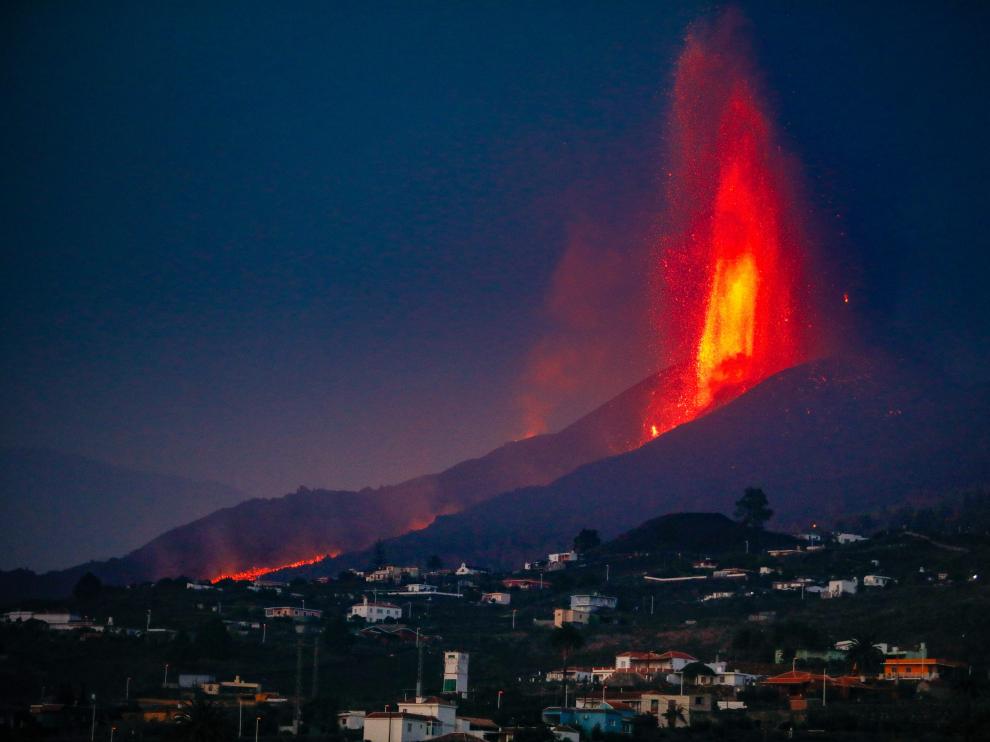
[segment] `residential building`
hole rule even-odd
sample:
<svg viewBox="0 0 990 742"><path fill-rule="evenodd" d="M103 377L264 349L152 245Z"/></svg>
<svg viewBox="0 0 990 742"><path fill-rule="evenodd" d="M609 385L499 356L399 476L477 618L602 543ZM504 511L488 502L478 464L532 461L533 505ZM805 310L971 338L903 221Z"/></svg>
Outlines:
<svg viewBox="0 0 990 742"><path fill-rule="evenodd" d="M286 617L295 620L307 620L312 619L317 620L321 619L323 614L322 610L314 609L308 609L304 607L284 606L266 607L264 610L266 618L279 618Z"/></svg>
<svg viewBox="0 0 990 742"><path fill-rule="evenodd" d="M593 707L575 708L549 707L542 711L542 721L549 726L567 726L576 728L589 737L597 733L608 733L631 734L632 728L632 719L635 715L633 709L623 704L604 702L598 702Z"/></svg>
<svg viewBox="0 0 990 742"><path fill-rule="evenodd" d="M482 594L481 601L483 603L488 603L498 605L509 605L511 602L511 594L507 592L490 592Z"/></svg>
<svg viewBox="0 0 990 742"><path fill-rule="evenodd" d="M338 720L341 729L352 730L363 730L366 716L366 711L362 710L350 710L338 713Z"/></svg>
<svg viewBox="0 0 990 742"><path fill-rule="evenodd" d="M549 729L558 742L580 742L580 731L574 727L563 725L553 726Z"/></svg>
<svg viewBox="0 0 990 742"><path fill-rule="evenodd" d="M420 594L430 594L438 592L439 588L435 585L424 583L412 583L405 586L406 592Z"/></svg>
<svg viewBox="0 0 990 742"><path fill-rule="evenodd" d="M499 730L499 726L491 719L477 717L459 716L456 719L456 730L455 734L467 735L492 742L497 738ZM469 738L460 740L450 740L450 742L475 742ZM431 741L444 740L446 737L441 737Z"/></svg>
<svg viewBox="0 0 990 742"><path fill-rule="evenodd" d="M713 579L746 579L748 575L748 571L740 568L725 568L716 570L711 575Z"/></svg>
<svg viewBox="0 0 990 742"><path fill-rule="evenodd" d="M456 651L446 651L444 657L443 693L456 693L466 698L468 690L468 675L469 653Z"/></svg>
<svg viewBox="0 0 990 742"><path fill-rule="evenodd" d="M438 736L442 734L440 721L436 718L403 711L397 712L378 712L368 713L365 718L363 728L363 741L368 742L420 742Z"/></svg>
<svg viewBox="0 0 990 742"><path fill-rule="evenodd" d="M406 577L414 579L419 578L420 572L419 568L414 566L405 566L385 565L368 574L365 578L367 582L388 582L399 583Z"/></svg>
<svg viewBox="0 0 990 742"><path fill-rule="evenodd" d="M454 702L435 696L417 698L415 701L403 701L398 704L398 711L414 714L434 719L436 723L434 734L447 734L456 731L457 706Z"/></svg>
<svg viewBox="0 0 990 742"><path fill-rule="evenodd" d="M669 672L679 672L686 664L699 661L694 657L684 652L674 651L669 651L662 653L629 651L616 656L615 671L634 673L640 675L652 675Z"/></svg>
<svg viewBox="0 0 990 742"><path fill-rule="evenodd" d="M591 668L581 667L568 667L566 670L566 678L568 683L581 684L590 684L594 682L594 674ZM559 668L547 672L545 677L547 682L564 682L565 672L563 668Z"/></svg>
<svg viewBox="0 0 990 742"><path fill-rule="evenodd" d="M576 610L565 608L556 608L554 611L554 617L553 624L556 628L560 628L565 624L587 624L591 621L592 613L584 610Z"/></svg>
<svg viewBox="0 0 990 742"><path fill-rule="evenodd" d="M78 629L86 629L98 631L103 631L103 626L96 626L93 622L78 615L67 612L44 612L22 611L12 611L4 614L4 621L13 623L33 620L45 623L49 629L57 631L70 631Z"/></svg>
<svg viewBox="0 0 990 742"><path fill-rule="evenodd" d="M887 680L935 680L943 677L946 673L966 667L961 663L931 658L888 658L884 660L882 679Z"/></svg>
<svg viewBox="0 0 990 742"><path fill-rule="evenodd" d="M888 576L873 574L865 575L862 583L864 587L885 587L889 584L895 582L893 578Z"/></svg>
<svg viewBox="0 0 990 742"><path fill-rule="evenodd" d="M518 578L507 578L502 580L502 584L506 589L510 589L514 588L522 590L546 589L547 585L542 579Z"/></svg>
<svg viewBox="0 0 990 742"><path fill-rule="evenodd" d="M821 596L824 599L829 599L841 597L843 595L849 595L856 594L858 585L858 578L854 577L850 580L842 579L838 579L830 580L826 588L822 591Z"/></svg>
<svg viewBox="0 0 990 742"><path fill-rule="evenodd" d="M684 726L689 726L710 715L712 711L712 696L708 694L679 694L646 693L642 695L642 704L641 713L647 713L656 717L661 728L674 728Z"/></svg>
<svg viewBox="0 0 990 742"><path fill-rule="evenodd" d="M559 563L576 562L578 559L578 555L576 551L571 550L566 552L548 554L548 562L551 564Z"/></svg>
<svg viewBox="0 0 990 742"><path fill-rule="evenodd" d="M840 544L848 544L867 540L867 537L852 533L835 533L835 540Z"/></svg>
<svg viewBox="0 0 990 742"><path fill-rule="evenodd" d="M377 623L388 619L399 620L402 618L402 609L398 606L394 604L385 602L369 602L366 595L361 603L356 604L351 607L350 618L359 617L370 623Z"/></svg>
<svg viewBox="0 0 990 742"><path fill-rule="evenodd" d="M215 675L198 673L180 673L178 676L178 687L181 689L195 689L207 683L216 683Z"/></svg>
<svg viewBox="0 0 990 742"><path fill-rule="evenodd" d="M242 680L238 674L233 680L217 682L209 682L201 684L200 687L205 694L223 696L236 695L238 696L249 695L253 696L262 692L262 687L260 683Z"/></svg>
<svg viewBox="0 0 990 742"><path fill-rule="evenodd" d="M579 594L570 596L570 608L573 610L594 612L601 609L615 609L617 604L617 598L612 596L601 595L597 593L591 594Z"/></svg>

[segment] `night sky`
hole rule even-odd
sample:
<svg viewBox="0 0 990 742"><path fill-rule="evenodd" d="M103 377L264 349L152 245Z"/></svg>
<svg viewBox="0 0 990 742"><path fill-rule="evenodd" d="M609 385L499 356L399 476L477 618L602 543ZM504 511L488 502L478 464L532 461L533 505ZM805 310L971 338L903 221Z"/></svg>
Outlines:
<svg viewBox="0 0 990 742"><path fill-rule="evenodd" d="M548 429L559 428L658 368L670 354L650 327L648 286L637 280L650 257L663 205L664 127L672 70L688 24L718 7L709 3L30 3L5 4L0 23L2 294L1 445L53 448L131 467L226 482L255 495L276 496L299 485L355 488L393 482L474 457L526 432L526 402L538 397ZM988 291L990 4L778 2L740 5L751 24L755 56L786 147L800 159L818 249L837 277L835 291L849 291L863 342L907 343L959 380L987 381ZM533 382L533 358L542 348L566 359L553 390Z"/></svg>

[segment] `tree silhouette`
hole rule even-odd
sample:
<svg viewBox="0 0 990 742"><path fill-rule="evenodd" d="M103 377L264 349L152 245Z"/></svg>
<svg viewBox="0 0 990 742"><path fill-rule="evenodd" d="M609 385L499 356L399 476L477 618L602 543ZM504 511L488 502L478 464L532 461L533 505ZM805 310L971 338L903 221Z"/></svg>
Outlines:
<svg viewBox="0 0 990 742"><path fill-rule="evenodd" d="M176 718L179 731L179 738L188 742L223 742L231 737L227 729L225 718L222 711L217 705L202 699L197 699L186 709L185 713Z"/></svg>
<svg viewBox="0 0 990 742"><path fill-rule="evenodd" d="M80 602L87 602L95 599L100 595L103 586L101 580L91 572L86 572L78 581L73 590L73 595L76 600Z"/></svg>
<svg viewBox="0 0 990 742"><path fill-rule="evenodd" d="M679 722L686 725L687 721L684 713L684 709L675 701L668 701L668 706L666 711L662 715L666 722L669 728L676 728Z"/></svg>
<svg viewBox="0 0 990 742"><path fill-rule="evenodd" d="M573 550L579 553L585 553L596 548L601 545L601 540L598 531L594 529L585 529L580 531L573 541Z"/></svg>
<svg viewBox="0 0 990 742"><path fill-rule="evenodd" d="M883 665L883 654L875 645L875 641L869 637L857 637L852 640L852 644L846 655L851 665L853 673L865 676L878 675Z"/></svg>
<svg viewBox="0 0 990 742"><path fill-rule="evenodd" d="M584 637L572 624L566 623L559 628L553 630L550 637L550 643L553 648L561 653L563 665L563 683L566 692L567 680L567 670L568 660L573 652L583 646L584 642Z"/></svg>
<svg viewBox="0 0 990 742"><path fill-rule="evenodd" d="M741 498L735 504L735 517L744 525L751 528L761 529L774 513L768 506L768 498L761 488L748 487Z"/></svg>

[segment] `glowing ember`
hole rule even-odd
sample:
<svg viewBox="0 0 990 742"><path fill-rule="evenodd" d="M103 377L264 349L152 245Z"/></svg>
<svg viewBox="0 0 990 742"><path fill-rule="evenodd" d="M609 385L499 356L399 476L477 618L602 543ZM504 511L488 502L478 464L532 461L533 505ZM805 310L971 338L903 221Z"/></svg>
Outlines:
<svg viewBox="0 0 990 742"><path fill-rule="evenodd" d="M304 566L316 563L326 558L332 558L339 555L340 551L334 551L274 567L252 567L242 571L228 574L221 574L209 580L214 584L226 579L238 581L245 580L252 581L270 573L284 569Z"/></svg>
<svg viewBox="0 0 990 742"><path fill-rule="evenodd" d="M799 302L803 245L802 230L794 206L795 192L788 162L776 143L739 40L740 16L729 11L712 28L693 28L678 63L671 118L672 168L668 173L670 211L660 267L665 294L661 335L691 355L690 366L678 383L655 400L644 424L651 438L730 400L772 374L807 359L803 334L810 323Z"/></svg>

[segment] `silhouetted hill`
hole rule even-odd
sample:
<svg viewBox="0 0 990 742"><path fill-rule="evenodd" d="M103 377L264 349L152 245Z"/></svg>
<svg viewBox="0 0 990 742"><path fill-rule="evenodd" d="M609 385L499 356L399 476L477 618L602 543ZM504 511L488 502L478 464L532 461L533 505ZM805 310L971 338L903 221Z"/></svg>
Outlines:
<svg viewBox="0 0 990 742"><path fill-rule="evenodd" d="M703 510L730 512L745 486L761 486L768 494L777 527L803 524L812 518L826 520L958 490L984 487L990 480L990 389L955 387L927 369L918 369L887 357L828 358L781 372L722 408L671 431L636 450L583 466L547 486L523 488L497 496L455 515L441 518L428 528L385 543L387 557L395 562L420 561L435 553L449 563L467 561L503 567L517 567L521 561L567 545L582 527L596 528L608 539L638 524L646 515ZM360 552L318 566L324 573L367 562L369 554Z"/></svg>
<svg viewBox="0 0 990 742"><path fill-rule="evenodd" d="M11 449L0 450L0 520L4 525L4 543L0 553L0 569L26 567L36 570L47 570L127 553L169 528L194 520L218 509L247 499L248 495L222 484L196 481L124 468L78 456L42 449Z"/></svg>
<svg viewBox="0 0 990 742"><path fill-rule="evenodd" d="M505 444L483 457L462 462L440 473L420 477L395 485L355 492L300 488L297 492L278 498L255 498L218 511L164 533L124 557L105 563L83 565L110 582L128 582L181 574L196 577L213 577L257 567L273 567L329 553L359 551L379 540L426 527L439 515L455 513L497 494L523 486L548 483L584 464L637 446L643 427L643 412L656 395L672 387L666 382L682 371L675 367L644 380L558 433L542 435ZM54 573L44 578L48 584L61 586L69 579ZM0 574L0 595L4 583L8 576Z"/></svg>
<svg viewBox="0 0 990 742"><path fill-rule="evenodd" d="M618 554L639 552L682 551L715 555L731 551L736 552L745 550L747 541L751 550L786 547L797 543L794 537L769 531L748 528L720 513L674 513L651 519L601 546L600 554Z"/></svg>

